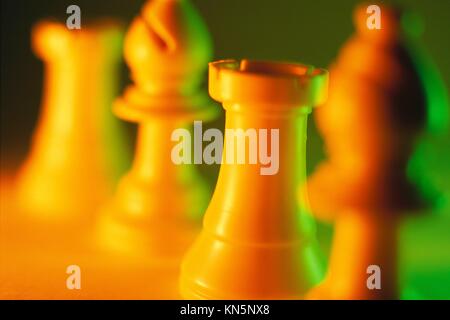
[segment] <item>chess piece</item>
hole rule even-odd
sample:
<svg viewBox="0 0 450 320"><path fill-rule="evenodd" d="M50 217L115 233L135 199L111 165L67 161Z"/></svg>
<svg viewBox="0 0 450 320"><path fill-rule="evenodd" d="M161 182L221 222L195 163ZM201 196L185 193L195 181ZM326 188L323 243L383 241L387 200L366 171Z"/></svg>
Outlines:
<svg viewBox="0 0 450 320"><path fill-rule="evenodd" d="M115 101L114 111L120 118L139 123L135 158L131 169L120 181L114 198L102 211L97 239L101 246L115 252L132 257L147 258L157 264L178 264L187 247L191 242L198 229L196 218L203 213L210 197L209 186L193 165L176 165L171 158L171 153L174 143L170 138L175 129L187 127L194 120L207 120L217 115L218 110L201 87L204 72L212 53L211 41L206 26L188 0L151 0L146 3L141 13L132 23L125 39L125 59L131 70L131 74L135 84L127 88L123 96Z"/></svg>
<svg viewBox="0 0 450 320"><path fill-rule="evenodd" d="M328 159L320 165L308 182L309 198L313 212L321 219L335 219L335 230L328 271L324 282L310 292L307 298L314 299L392 299L399 298L397 270L397 233L402 214L421 207L422 203L413 185L408 181L406 173L407 164L419 135L426 125L426 107L422 86L402 40L399 10L381 5L381 29L368 30L366 26L366 6L361 5L355 12L356 35L350 39L341 51L337 61L330 70L330 95L326 105L316 112L317 123L325 141ZM380 287L370 277L379 267Z"/></svg>
<svg viewBox="0 0 450 320"><path fill-rule="evenodd" d="M323 103L326 99L328 75L326 71L303 65L252 61L244 60L240 62L231 60L210 63L209 86L210 95L216 100L222 102L226 112L226 130L279 130L279 169L276 174L262 175L258 164L240 164L236 161L222 161L217 185L204 219L202 232L188 252L182 263L180 285L182 296L189 299L291 299L301 297L310 286L320 279L315 237L311 226L296 201L296 187L305 177L305 149L307 116L313 106ZM228 152L227 135L225 135L224 160ZM275 150L274 140L267 147Z"/></svg>
<svg viewBox="0 0 450 320"><path fill-rule="evenodd" d="M17 177L17 202L26 213L34 217L33 222L42 221L43 225L70 226L74 229L83 224L89 224L93 214L97 208L113 190L115 179L127 161L123 137L113 116L110 107L118 82L118 68L123 34L121 26L114 22L103 21L91 26L85 26L80 30L68 30L64 24L46 21L36 25L32 34L32 42L34 51L45 63L44 95L38 125L33 137L31 150Z"/></svg>

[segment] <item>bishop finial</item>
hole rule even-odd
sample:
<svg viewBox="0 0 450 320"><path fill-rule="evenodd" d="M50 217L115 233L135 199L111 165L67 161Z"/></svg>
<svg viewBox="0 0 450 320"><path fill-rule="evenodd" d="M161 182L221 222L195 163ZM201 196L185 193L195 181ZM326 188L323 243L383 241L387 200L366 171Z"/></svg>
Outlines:
<svg viewBox="0 0 450 320"><path fill-rule="evenodd" d="M205 24L189 0L150 0L144 6L140 14L133 22L126 36L125 49L125 58L131 70L133 79L139 88L149 94L159 94L163 92L177 92L188 94L196 90L202 79L208 63L212 57L212 43Z"/></svg>

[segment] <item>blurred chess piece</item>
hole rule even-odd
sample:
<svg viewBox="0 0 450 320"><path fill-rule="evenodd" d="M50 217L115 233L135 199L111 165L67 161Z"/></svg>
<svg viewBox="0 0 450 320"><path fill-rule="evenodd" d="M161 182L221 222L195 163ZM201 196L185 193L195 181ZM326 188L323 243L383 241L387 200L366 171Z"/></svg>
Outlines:
<svg viewBox="0 0 450 320"><path fill-rule="evenodd" d="M171 137L174 130L180 128L189 128L193 120L209 120L218 114L218 109L210 100L206 91L201 88L207 63L212 55L211 40L205 24L190 2L186 0L150 0L144 6L141 13L132 23L125 39L125 59L131 70L131 76L135 84L128 87L121 98L117 99L114 106L114 112L122 119L139 123L135 158L132 168L120 181L114 198L102 211L97 241L104 247L118 253L141 258L147 258L157 264L177 264L198 230L198 218L203 214L210 197L210 188L206 182L193 165L176 165L171 158L171 151L174 145Z"/></svg>
<svg viewBox="0 0 450 320"><path fill-rule="evenodd" d="M313 212L321 219L335 219L335 230L328 271L325 281L310 292L307 298L314 299L399 299L399 291L397 271L397 234L402 215L420 208L423 204L415 188L407 178L407 165L416 143L426 124L426 104L422 85L402 40L399 10L381 5L381 29L369 30L366 25L367 15L366 11L367 5L360 5L355 12L356 35L347 42L330 71L330 95L326 105L316 112L317 123L325 142L328 159L320 165L308 182L309 198ZM369 278L372 274L372 264L380 268L381 288L373 287Z"/></svg>
<svg viewBox="0 0 450 320"><path fill-rule="evenodd" d="M311 112L311 108L324 102L327 94L328 73L323 70L297 64L229 60L210 63L209 84L210 95L216 100L222 102L226 112L226 130L267 130L267 136L271 136L271 130L279 130L279 141L272 139L266 142L268 147L275 156L275 143L279 144L278 171L263 175L259 164L240 164L236 161L223 160L216 188L204 219L203 230L183 260L180 281L181 295L188 299L293 299L301 297L311 286L320 280L321 273L313 225L296 202L296 188L305 178L305 150L307 115ZM236 137L225 135L223 159L227 159L230 152L227 141ZM255 151L247 144L250 152Z"/></svg>
<svg viewBox="0 0 450 320"><path fill-rule="evenodd" d="M111 194L116 180L127 161L124 141L116 120L113 116L110 107L118 86L118 71L123 35L122 27L114 22L104 21L94 25L85 26L80 30L68 30L64 24L48 21L37 24L34 28L32 35L32 43L34 51L45 63L44 89L42 107L37 127L33 136L31 150L17 177L17 203L25 213L34 218L28 222L42 221L47 226L66 226L63 232L76 230L78 226L92 223L92 215L100 204Z"/></svg>

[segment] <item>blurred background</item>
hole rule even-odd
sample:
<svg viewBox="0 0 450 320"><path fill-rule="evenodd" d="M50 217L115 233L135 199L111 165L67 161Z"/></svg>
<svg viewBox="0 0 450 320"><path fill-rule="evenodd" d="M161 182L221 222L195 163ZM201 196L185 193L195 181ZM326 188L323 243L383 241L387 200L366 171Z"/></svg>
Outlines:
<svg viewBox="0 0 450 320"><path fill-rule="evenodd" d="M327 67L337 54L340 47L353 32L352 17L353 8L360 1L346 0L334 1L322 0L193 0L206 22L213 37L215 52L215 59L230 58L244 58L299 61L321 67ZM13 156L19 160L25 155L38 114L42 89L43 63L33 55L30 46L30 33L32 25L43 18L53 17L63 21L67 20L66 8L73 3L81 7L83 23L99 17L116 17L126 24L137 14L144 0L101 0L97 1L81 0L74 1L58 0L33 1L28 0L2 0L1 23L1 153L2 167L14 165L18 161L11 161ZM424 23L423 44L441 73L447 87L450 82L450 43L446 30L450 30L449 14L450 10L450 0L399 0L390 2L399 4L419 14ZM313 121L310 121L308 168L310 172L323 155L320 139L315 133ZM128 70L123 63L122 81L124 87L128 80Z"/></svg>
<svg viewBox="0 0 450 320"><path fill-rule="evenodd" d="M192 0L204 18L212 35L215 51L215 60L226 58L245 58L296 61L326 68L338 53L339 49L353 32L352 12L358 0ZM31 51L30 34L33 24L42 19L52 17L63 21L67 20L66 8L73 4L80 5L82 24L99 17L112 17L122 20L125 25L129 24L145 1L141 0L100 0L96 1L82 0L73 1L59 0L33 1L29 0L1 0L1 169L14 170L26 155L39 110L42 92L43 64ZM402 254L408 262L416 262L404 269L405 276L413 287L429 297L450 298L450 226L447 212L445 220L432 220L436 218L418 218L406 225L402 238L405 244ZM388 2L398 4L418 14L422 22L419 27L422 31L420 42L439 72L448 95L450 79L450 35L450 0L398 0ZM448 159L450 153L448 139L443 142L429 142L424 150L431 155L420 170L437 180L442 192L448 194L450 177ZM309 122L307 173L311 173L324 156L322 141L316 130L312 116ZM331 226L319 224L318 230L324 247L327 252L332 232ZM122 63L121 89L129 82L127 66ZM217 173L217 166L202 168L213 183ZM124 125L128 129L130 146L134 143L135 125ZM223 128L223 117L209 126Z"/></svg>

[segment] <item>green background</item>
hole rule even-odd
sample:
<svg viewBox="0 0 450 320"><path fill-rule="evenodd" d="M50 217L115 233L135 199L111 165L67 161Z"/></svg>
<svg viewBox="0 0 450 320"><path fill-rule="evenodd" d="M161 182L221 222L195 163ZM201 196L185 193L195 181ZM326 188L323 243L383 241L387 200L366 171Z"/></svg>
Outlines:
<svg viewBox="0 0 450 320"><path fill-rule="evenodd" d="M353 30L352 19L352 9L360 1L340 0L192 0L206 21L213 38L215 51L215 59L228 58L248 58L299 61L322 67L328 66L345 40L350 36ZM37 115L42 86L42 64L32 53L30 47L30 31L33 24L42 18L53 17L65 20L67 7L71 4L80 5L82 13L82 23L95 18L105 16L117 17L128 24L138 12L144 1L132 0L101 0L97 1L83 0L74 1L56 0L39 1L23 0L5 0L0 3L2 7L1 16L1 139L2 150L8 151L17 149L21 155L26 149ZM450 0L402 0L392 1L419 13L425 23L423 43L437 65L448 88L450 81L450 44L448 30L450 30ZM127 70L123 65L123 82L127 81ZM315 148L310 153L321 152ZM5 152L1 152L4 160Z"/></svg>

